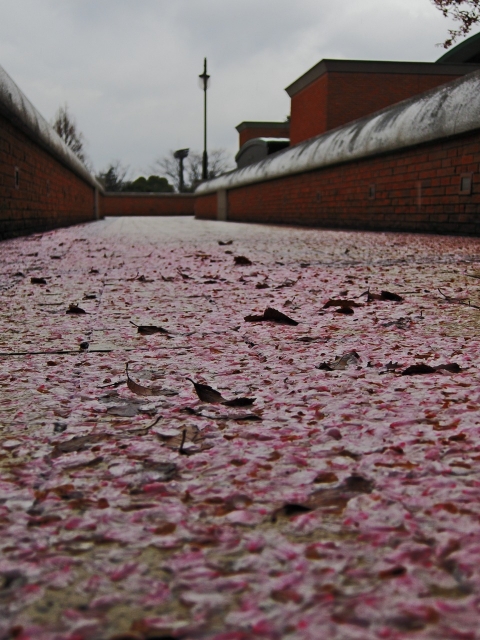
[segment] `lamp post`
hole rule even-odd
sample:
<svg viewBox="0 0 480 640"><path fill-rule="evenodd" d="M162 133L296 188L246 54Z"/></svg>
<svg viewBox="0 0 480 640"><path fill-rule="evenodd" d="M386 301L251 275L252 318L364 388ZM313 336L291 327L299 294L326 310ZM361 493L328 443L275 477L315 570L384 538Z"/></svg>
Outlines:
<svg viewBox="0 0 480 640"><path fill-rule="evenodd" d="M202 162L202 180L208 180L208 166L207 143L207 90L209 83L209 79L210 77L207 73L207 60L208 59L204 58L204 69L203 74L198 75L201 81L202 81L204 94L204 148Z"/></svg>
<svg viewBox="0 0 480 640"><path fill-rule="evenodd" d="M188 148L186 149L181 149L174 152L174 158L179 161L179 192L184 192L184 167L183 163L184 159L188 156L189 150Z"/></svg>

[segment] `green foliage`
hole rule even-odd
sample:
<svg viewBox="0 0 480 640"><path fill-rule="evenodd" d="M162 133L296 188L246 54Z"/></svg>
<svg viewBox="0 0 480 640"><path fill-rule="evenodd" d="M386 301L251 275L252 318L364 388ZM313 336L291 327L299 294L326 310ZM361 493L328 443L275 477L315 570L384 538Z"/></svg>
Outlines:
<svg viewBox="0 0 480 640"><path fill-rule="evenodd" d="M137 192L160 193L169 193L174 192L174 188L165 177L161 177L157 175L152 175L148 177L148 179L142 176L131 182L127 182L123 184L122 191L127 192Z"/></svg>

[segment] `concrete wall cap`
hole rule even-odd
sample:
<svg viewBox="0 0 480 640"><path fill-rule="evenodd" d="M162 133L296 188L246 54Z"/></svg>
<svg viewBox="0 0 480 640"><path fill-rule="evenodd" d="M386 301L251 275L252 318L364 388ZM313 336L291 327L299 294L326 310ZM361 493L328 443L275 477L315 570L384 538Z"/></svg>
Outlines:
<svg viewBox="0 0 480 640"><path fill-rule="evenodd" d="M197 187L195 194L200 195L279 178L378 155L480 129L480 70L468 75L408 99L370 115L286 149L259 162L203 183Z"/></svg>
<svg viewBox="0 0 480 640"><path fill-rule="evenodd" d="M4 69L0 65L0 113L38 144L83 180L103 193L103 187L91 174L85 166L64 142L51 126L32 104Z"/></svg>

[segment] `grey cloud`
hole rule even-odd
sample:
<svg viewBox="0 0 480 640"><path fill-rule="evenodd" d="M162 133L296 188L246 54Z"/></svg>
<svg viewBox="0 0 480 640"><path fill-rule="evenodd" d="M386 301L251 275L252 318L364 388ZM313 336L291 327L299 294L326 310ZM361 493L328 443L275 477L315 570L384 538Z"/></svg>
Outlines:
<svg viewBox="0 0 480 640"><path fill-rule="evenodd" d="M377 59L434 60L443 52L434 45L445 37L449 24L427 0L345 0L340 4L325 0L100 0L0 0L0 62L44 116L50 120L60 104L68 103L89 143L88 149L97 170L116 158L131 166L133 172L147 171L155 159L172 148L189 147L200 150L202 143L202 95L197 83L204 56L208 56L212 79L209 95L209 146L228 148L233 156L237 145L236 123L249 119L284 119L289 111L289 101L283 89L323 57Z"/></svg>

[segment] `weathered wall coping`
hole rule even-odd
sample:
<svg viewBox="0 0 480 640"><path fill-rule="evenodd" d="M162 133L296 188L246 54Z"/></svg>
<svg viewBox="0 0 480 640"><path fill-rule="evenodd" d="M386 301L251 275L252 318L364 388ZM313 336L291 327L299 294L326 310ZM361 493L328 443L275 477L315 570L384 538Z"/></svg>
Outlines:
<svg viewBox="0 0 480 640"><path fill-rule="evenodd" d="M203 183L197 187L195 194L199 196L225 189L229 189L295 174L378 155L480 129L480 71L476 71L452 82L408 99L370 115L279 152L259 162L237 170Z"/></svg>

